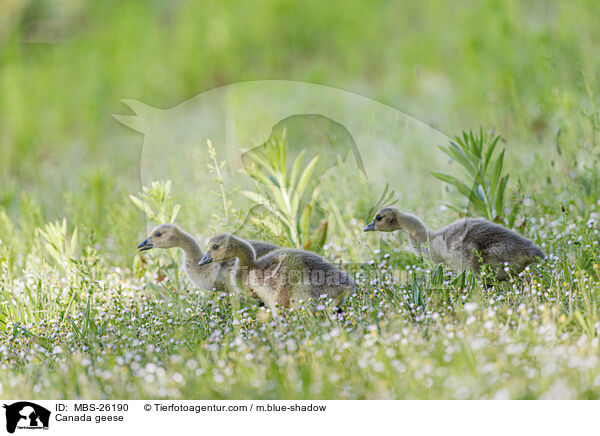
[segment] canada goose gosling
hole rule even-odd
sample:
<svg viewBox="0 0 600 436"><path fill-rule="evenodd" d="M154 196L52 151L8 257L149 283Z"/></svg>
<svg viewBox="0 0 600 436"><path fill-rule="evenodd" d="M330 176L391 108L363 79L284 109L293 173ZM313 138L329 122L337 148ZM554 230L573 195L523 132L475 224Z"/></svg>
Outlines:
<svg viewBox="0 0 600 436"><path fill-rule="evenodd" d="M194 285L200 288L210 290L214 288L221 289L229 289L229 284L233 281L231 277L234 265L221 265L217 264L202 268L198 267L198 262L202 258L203 252L197 241L189 234L176 225L168 223L159 225L152 230L147 238L138 245L137 247L140 252L156 248L161 248L165 249L178 247L182 249L184 253L184 258L183 267L188 277Z"/></svg>
<svg viewBox="0 0 600 436"><path fill-rule="evenodd" d="M201 266L217 261L224 261L234 258L238 258L238 265L241 271L242 284L261 299L267 306L273 309L277 307L289 307L309 298L317 299L324 295L331 298L335 305L339 305L348 294L354 290L354 284L348 275L314 253L296 249L282 248L270 252L261 257L257 257L255 250L248 242L229 234L222 234L214 237L210 240L208 250L200 262Z"/></svg>
<svg viewBox="0 0 600 436"><path fill-rule="evenodd" d="M479 274L482 263L495 267L497 280L507 280L510 276L504 267L507 263L513 273L519 273L528 265L544 258L544 252L534 243L513 231L494 223L478 218L470 218L459 220L436 232L430 232L426 227L423 222L413 215L402 212L394 207L385 207L377 212L371 222L364 228L364 232L377 231L389 232L397 230L403 230L407 232L414 248L417 253L436 263L443 263L457 271L470 269Z"/></svg>

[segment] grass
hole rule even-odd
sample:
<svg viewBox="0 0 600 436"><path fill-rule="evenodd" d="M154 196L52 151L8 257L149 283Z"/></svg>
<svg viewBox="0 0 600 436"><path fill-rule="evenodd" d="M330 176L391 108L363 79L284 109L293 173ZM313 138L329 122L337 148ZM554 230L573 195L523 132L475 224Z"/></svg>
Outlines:
<svg viewBox="0 0 600 436"><path fill-rule="evenodd" d="M557 217L542 214L528 220L528 234L543 245L549 256L544 264L530 268L510 282L485 290L471 277L431 268L414 257L376 250L370 263L347 267L357 275L358 291L346 302L344 314L337 314L327 301L317 302L316 307L281 311L266 318L252 300L243 297L238 313L232 313L232 295L194 290L182 276L180 287L174 288L175 280L165 279L166 254L151 255L152 267L137 279L128 268L115 267L92 246L78 252L75 231L59 221L35 232L25 257L18 258L13 266L5 253L0 264L2 363L1 386L4 397L93 398L551 398L598 398L600 391L600 366L598 360L600 324L598 308L600 289L598 213L594 211L587 222L574 223L568 210ZM3 239L3 253L14 243ZM16 229L15 240L23 239ZM597 211L600 203L589 207Z"/></svg>
<svg viewBox="0 0 600 436"><path fill-rule="evenodd" d="M459 2L449 9L432 0L413 4L316 2L311 4L257 2L250 9L227 2L214 5L183 1L175 5L132 1L116 7L110 2L33 2L20 11L0 12L0 63L0 375L0 396L7 398L426 398L600 398L600 137L597 2ZM470 274L457 275L416 258L397 235L377 237L360 233L370 209L384 186L366 186L343 174L327 175L318 183L323 204L335 205L322 253L332 260L361 260L347 267L359 284L340 315L323 300L310 309L285 310L266 317L251 299L233 296L195 289L175 266L182 257L175 251L136 256L135 247L146 231L143 214L129 196L138 196L140 136L116 124L110 114L124 112L119 99L132 98L166 108L224 83L277 77L321 83L368 95L399 108L451 136L467 128L492 127L502 134L503 174L510 174L510 189L502 199L505 209L520 203L514 226L541 246L549 258L506 283L485 290ZM195 182L211 195L182 191L175 171L171 190L155 201L180 207L177 222L204 238L215 232L237 230L247 211L238 194L249 186L237 176L237 162L222 163L218 148L215 156L189 156L194 168L211 168ZM448 223L457 216L437 199L415 195L396 180L389 180L401 207L423 215L433 225ZM410 169L418 166L418 156L387 157L390 148L372 146L373 159ZM414 183L442 187L430 172L454 173L442 167L414 175ZM281 235L265 235L266 239L281 241ZM449 144L418 143L433 148Z"/></svg>

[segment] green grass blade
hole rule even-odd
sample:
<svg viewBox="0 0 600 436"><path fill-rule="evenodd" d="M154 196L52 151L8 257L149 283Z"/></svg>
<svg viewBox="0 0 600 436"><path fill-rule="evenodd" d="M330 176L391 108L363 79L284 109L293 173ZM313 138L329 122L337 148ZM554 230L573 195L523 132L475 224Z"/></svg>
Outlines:
<svg viewBox="0 0 600 436"><path fill-rule="evenodd" d="M320 156L316 155L305 168L300 177L297 184L296 189L297 194L299 198L303 195L304 191L306 188L311 176L314 169L320 157Z"/></svg>

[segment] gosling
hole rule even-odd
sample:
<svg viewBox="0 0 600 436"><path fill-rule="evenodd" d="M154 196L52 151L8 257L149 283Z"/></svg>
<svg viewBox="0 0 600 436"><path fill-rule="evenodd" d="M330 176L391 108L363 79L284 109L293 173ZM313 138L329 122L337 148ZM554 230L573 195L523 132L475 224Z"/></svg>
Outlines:
<svg viewBox="0 0 600 436"><path fill-rule="evenodd" d="M203 255L203 251L197 241L189 234L174 224L161 224L154 228L146 239L137 246L140 252L156 248L169 248L180 247L184 253L184 259L183 268L191 282L199 288L209 290L232 291L235 281L233 275L238 273L235 259L227 262L203 266L198 266ZM260 241L249 241L254 250L261 256L280 247Z"/></svg>
<svg viewBox="0 0 600 436"><path fill-rule="evenodd" d="M238 257L242 285L253 293L272 310L278 307L287 308L297 306L302 300L307 302L309 298L315 299L326 296L332 299L334 304L339 307L344 298L355 290L355 285L351 278L344 272L314 253L296 249L284 248L277 249L259 257L254 247L247 242L231 234L222 234L214 237L210 240L208 250L200 262L200 266L207 265L215 261L225 261Z"/></svg>
<svg viewBox="0 0 600 436"><path fill-rule="evenodd" d="M513 231L484 219L470 218L459 220L436 232L429 231L420 219L410 214L402 212L394 207L385 207L377 212L372 221L364 228L364 232L377 231L389 232L397 230L403 230L407 232L412 245L416 252L432 262L445 264L456 271L470 269L478 276L484 263L494 268L496 280L500 281L507 280L510 276L509 272L516 274L520 273L525 267L537 261L545 258L545 254L537 245ZM509 265L509 271L505 271L505 264Z"/></svg>

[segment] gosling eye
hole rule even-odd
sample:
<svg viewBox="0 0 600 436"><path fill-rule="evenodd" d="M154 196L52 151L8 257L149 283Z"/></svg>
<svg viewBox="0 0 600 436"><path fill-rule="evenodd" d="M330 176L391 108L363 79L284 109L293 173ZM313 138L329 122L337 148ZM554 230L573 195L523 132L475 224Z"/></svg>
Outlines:
<svg viewBox="0 0 600 436"><path fill-rule="evenodd" d="M157 231L158 232L155 232L154 236L159 237L161 236L161 232Z"/></svg>
<svg viewBox="0 0 600 436"><path fill-rule="evenodd" d="M377 215L376 218L377 221L380 221L382 219L381 215Z"/></svg>
<svg viewBox="0 0 600 436"><path fill-rule="evenodd" d="M213 250L217 250L219 247L219 245L218 244L214 244L212 247Z"/></svg>

